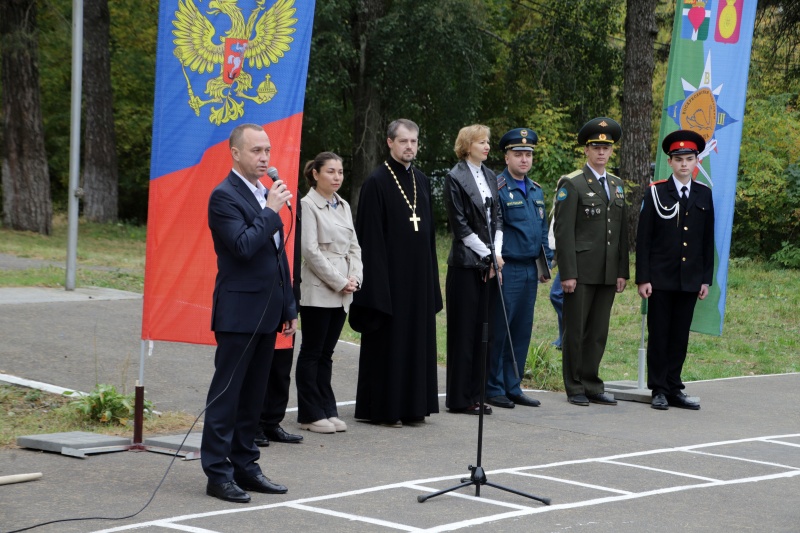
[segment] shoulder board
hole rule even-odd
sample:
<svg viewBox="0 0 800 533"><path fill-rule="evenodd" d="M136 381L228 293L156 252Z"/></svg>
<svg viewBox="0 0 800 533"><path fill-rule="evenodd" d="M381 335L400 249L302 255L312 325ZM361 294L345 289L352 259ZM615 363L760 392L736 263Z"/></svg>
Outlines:
<svg viewBox="0 0 800 533"><path fill-rule="evenodd" d="M562 179L566 178L569 179L575 178L575 177L583 175L583 169L579 169L569 174L562 176Z"/></svg>
<svg viewBox="0 0 800 533"><path fill-rule="evenodd" d="M533 180L531 180L533 184L540 188L540 189L542 188L540 184L537 182Z"/></svg>
<svg viewBox="0 0 800 533"><path fill-rule="evenodd" d="M497 184L498 190L499 190L506 186L506 180L504 175L500 174L497 178Z"/></svg>
<svg viewBox="0 0 800 533"><path fill-rule="evenodd" d="M663 180L655 181L650 183L649 186L652 186L650 187L660 184L665 183L669 180L665 179Z"/></svg>
<svg viewBox="0 0 800 533"><path fill-rule="evenodd" d="M705 187L710 189L710 188L706 183L699 181L695 180L691 183L694 185L701 185Z"/></svg>
<svg viewBox="0 0 800 533"><path fill-rule="evenodd" d="M606 174L612 178L618 179L622 179L620 177L616 175L609 172L606 172Z"/></svg>

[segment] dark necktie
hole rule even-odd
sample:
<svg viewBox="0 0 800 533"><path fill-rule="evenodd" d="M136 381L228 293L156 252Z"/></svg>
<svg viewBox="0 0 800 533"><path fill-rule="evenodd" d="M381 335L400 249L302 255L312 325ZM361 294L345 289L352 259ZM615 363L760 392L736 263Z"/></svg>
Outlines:
<svg viewBox="0 0 800 533"><path fill-rule="evenodd" d="M680 202L681 210L685 212L687 208L688 200L688 189L685 185L681 189L681 193Z"/></svg>
<svg viewBox="0 0 800 533"><path fill-rule="evenodd" d="M606 188L605 184L606 178L605 176L599 178L599 181L601 185L603 192L603 196L605 201L608 202L609 197Z"/></svg>

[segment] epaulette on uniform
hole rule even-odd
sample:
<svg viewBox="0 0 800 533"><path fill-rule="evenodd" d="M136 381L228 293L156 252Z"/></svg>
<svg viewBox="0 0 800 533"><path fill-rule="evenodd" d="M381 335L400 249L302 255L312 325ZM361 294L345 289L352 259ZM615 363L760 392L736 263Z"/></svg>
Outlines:
<svg viewBox="0 0 800 533"><path fill-rule="evenodd" d="M540 184L537 182L533 180L531 180L533 184L540 188L540 189L542 188Z"/></svg>
<svg viewBox="0 0 800 533"><path fill-rule="evenodd" d="M703 186L707 188L710 188L706 183L699 181L695 179L692 183L694 186L694 184L698 184Z"/></svg>
<svg viewBox="0 0 800 533"><path fill-rule="evenodd" d="M583 175L583 173L582 169L578 169L580 170L573 171L572 173L566 175L562 175L558 180L556 188L559 188L562 181L566 179L570 180L578 176Z"/></svg>
<svg viewBox="0 0 800 533"><path fill-rule="evenodd" d="M668 181L669 180L665 179L663 180L655 181L650 183L649 186L654 186L658 184L664 183Z"/></svg>
<svg viewBox="0 0 800 533"><path fill-rule="evenodd" d="M502 174L497 177L497 184L498 190L499 190L506 186L506 180L505 176Z"/></svg>

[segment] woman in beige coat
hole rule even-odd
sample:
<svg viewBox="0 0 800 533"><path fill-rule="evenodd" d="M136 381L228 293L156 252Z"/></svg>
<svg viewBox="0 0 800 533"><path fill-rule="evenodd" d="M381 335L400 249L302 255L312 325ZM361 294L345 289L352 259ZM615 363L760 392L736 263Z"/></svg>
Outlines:
<svg viewBox="0 0 800 533"><path fill-rule="evenodd" d="M332 355L342 329L354 292L360 288L362 277L361 250L357 240L349 204L337 194L343 180L342 158L331 152L322 152L306 164L304 174L311 188L302 201L301 251L303 259L301 271L301 299L302 341L296 367L296 381L298 396L298 420L301 428L320 433L333 433L347 430L346 424L339 419L335 397L331 386L332 366Z"/></svg>

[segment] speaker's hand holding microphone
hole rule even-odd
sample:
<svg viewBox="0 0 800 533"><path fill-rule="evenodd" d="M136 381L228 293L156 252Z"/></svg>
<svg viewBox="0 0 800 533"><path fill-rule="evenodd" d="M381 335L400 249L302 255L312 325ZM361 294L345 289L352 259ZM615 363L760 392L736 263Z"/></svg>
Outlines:
<svg viewBox="0 0 800 533"><path fill-rule="evenodd" d="M284 204L291 210L292 208L290 200L293 196L291 192L283 181L279 179L278 172L275 167L269 167L267 170L267 175L273 180L273 184L269 189L269 193L266 198L267 206L275 212L278 213Z"/></svg>

